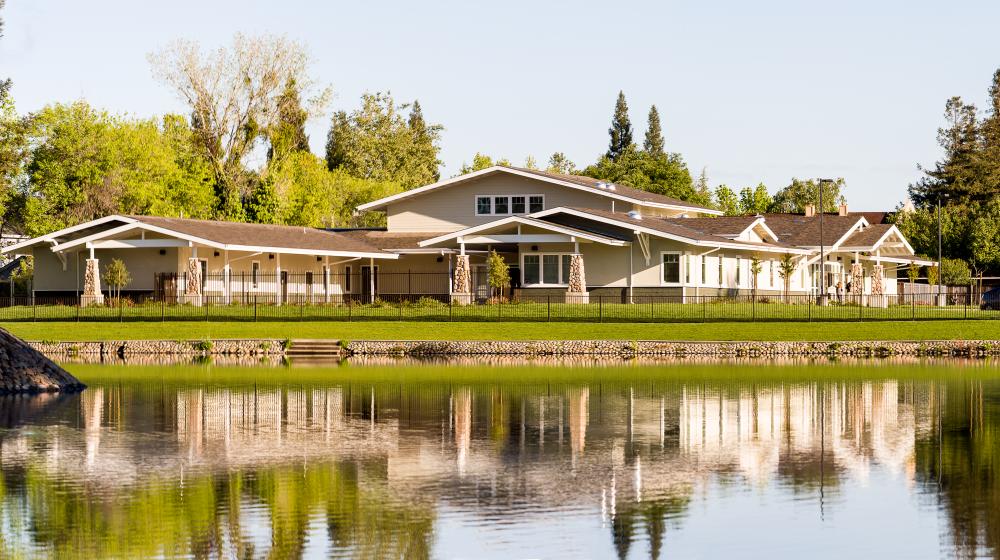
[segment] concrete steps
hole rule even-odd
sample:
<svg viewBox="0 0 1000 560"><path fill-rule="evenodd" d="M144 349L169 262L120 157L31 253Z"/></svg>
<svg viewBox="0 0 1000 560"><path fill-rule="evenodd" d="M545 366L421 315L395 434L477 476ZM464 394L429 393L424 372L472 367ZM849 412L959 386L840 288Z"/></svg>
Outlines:
<svg viewBox="0 0 1000 560"><path fill-rule="evenodd" d="M286 357L338 357L342 355L343 351L339 340L319 339L298 339L291 341L291 345L285 352Z"/></svg>

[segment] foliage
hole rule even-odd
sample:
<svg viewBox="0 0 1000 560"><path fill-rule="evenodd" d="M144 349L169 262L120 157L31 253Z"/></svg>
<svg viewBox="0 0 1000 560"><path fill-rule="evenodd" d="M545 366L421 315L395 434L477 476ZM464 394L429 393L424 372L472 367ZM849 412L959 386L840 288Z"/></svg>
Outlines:
<svg viewBox="0 0 1000 560"><path fill-rule="evenodd" d="M615 160L603 155L599 161L583 170L580 174L618 184L624 185L650 192L700 204L709 204L711 200L706 200L695 190L687 167L680 155L673 153L657 157L640 150L628 150Z"/></svg>
<svg viewBox="0 0 1000 560"><path fill-rule="evenodd" d="M804 213L806 206L813 205L817 212L837 212L839 204L845 200L842 193L845 183L843 177L831 182L823 182L823 209L820 208L819 199L819 188L816 180L801 180L793 177L791 184L775 193L769 212L780 213Z"/></svg>
<svg viewBox="0 0 1000 560"><path fill-rule="evenodd" d="M116 300L120 299L121 290L130 284L132 280L131 276L124 262L118 258L114 258L106 266L101 280L108 286L110 294Z"/></svg>
<svg viewBox="0 0 1000 560"><path fill-rule="evenodd" d="M739 199L732 189L725 185L721 185L716 188L714 193L715 205L719 210L723 211L726 216L733 216L740 215L740 210Z"/></svg>
<svg viewBox="0 0 1000 560"><path fill-rule="evenodd" d="M939 276L939 269L937 265L927 267L927 276L928 284L933 285L938 284Z"/></svg>
<svg viewBox="0 0 1000 560"><path fill-rule="evenodd" d="M306 74L308 57L302 45L283 37L267 36L248 36L236 34L230 47L204 54L196 42L177 40L161 51L149 55L149 60L157 77L173 89L191 109L195 139L202 155L211 165L215 180L217 203L214 214L216 218L239 221L245 217L241 199L247 192L249 183L244 164L247 157L263 136L280 128L282 107L287 105L287 87L307 89L311 83ZM311 101L314 113L319 111L328 97L328 91L323 91Z"/></svg>
<svg viewBox="0 0 1000 560"><path fill-rule="evenodd" d="M11 274L10 278L12 285L12 292L22 292L30 294L30 287L33 281L34 265L33 256L26 256L20 263L17 268Z"/></svg>
<svg viewBox="0 0 1000 560"><path fill-rule="evenodd" d="M555 173L570 174L575 174L577 171L574 163L562 152L555 152L549 157L547 171Z"/></svg>
<svg viewBox="0 0 1000 560"><path fill-rule="evenodd" d="M610 137L609 148L605 156L609 160L613 162L618 160L622 155L635 149L632 136L632 129L630 120L628 114L628 108L624 93L620 90L616 103L613 117L612 124L608 131Z"/></svg>
<svg viewBox="0 0 1000 560"><path fill-rule="evenodd" d="M763 214L769 211L773 203L773 201L764 184L760 183L754 189L748 186L743 188L740 192L739 197L739 210L742 215L752 215Z"/></svg>
<svg viewBox="0 0 1000 560"><path fill-rule="evenodd" d="M0 79L0 217L4 221L0 227L6 226L9 220L14 217L12 210L16 209L17 191L22 187L24 166L29 155L28 130L28 119L18 115L10 93L11 81Z"/></svg>
<svg viewBox="0 0 1000 560"><path fill-rule="evenodd" d="M783 282L784 295L787 297L789 290L790 292L791 279L797 267L793 256L786 253L782 254L778 262L778 273Z"/></svg>
<svg viewBox="0 0 1000 560"><path fill-rule="evenodd" d="M753 255L750 260L750 269L752 288L754 294L756 294L758 287L759 276L762 271L762 262L758 255Z"/></svg>
<svg viewBox="0 0 1000 560"><path fill-rule="evenodd" d="M397 105L390 93L367 93L362 96L362 107L350 113L339 111L333 117L326 147L326 160L329 170L341 170L352 176L378 182L394 182L408 189L435 182L439 177L438 169L440 162L438 158L440 133L444 129L439 125L426 125L418 102L413 105L408 120L401 114L409 105Z"/></svg>
<svg viewBox="0 0 1000 560"><path fill-rule="evenodd" d="M287 83L277 102L277 117L267 133L269 145L268 152L268 162L279 160L291 153L296 152L309 151L309 140L304 128L309 117L308 111L302 107L299 89L294 80L290 79Z"/></svg>
<svg viewBox="0 0 1000 560"><path fill-rule="evenodd" d="M463 163L458 174L462 175L492 167L494 163L491 157L485 154L478 152L475 153L471 165ZM501 163L497 163L499 166Z"/></svg>
<svg viewBox="0 0 1000 560"><path fill-rule="evenodd" d="M971 282L971 272L966 262L960 259L944 258L941 263L942 277L942 283L951 286L968 286Z"/></svg>
<svg viewBox="0 0 1000 560"><path fill-rule="evenodd" d="M509 267L502 256L492 249L487 257L488 282L492 292L496 296L502 297L504 289L510 285L510 274Z"/></svg>
<svg viewBox="0 0 1000 560"><path fill-rule="evenodd" d="M910 263L906 269L906 273L910 284L914 284L920 276L921 266L915 263Z"/></svg>
<svg viewBox="0 0 1000 560"><path fill-rule="evenodd" d="M1000 197L986 202L971 201L964 203L948 204L941 207L942 254L963 260L979 271L1000 270ZM913 247L916 253L936 257L938 252L938 221L936 205L929 205L910 211L897 210L891 218Z"/></svg>
<svg viewBox="0 0 1000 560"><path fill-rule="evenodd" d="M666 155L665 148L665 144L662 132L659 114L655 105L652 105L648 115L648 124L643 146L644 151L653 156Z"/></svg>

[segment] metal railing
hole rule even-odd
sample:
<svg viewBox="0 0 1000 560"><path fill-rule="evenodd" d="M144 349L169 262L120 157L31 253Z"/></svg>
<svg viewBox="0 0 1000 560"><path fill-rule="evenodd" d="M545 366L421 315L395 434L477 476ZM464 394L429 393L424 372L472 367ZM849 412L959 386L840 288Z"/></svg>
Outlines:
<svg viewBox="0 0 1000 560"><path fill-rule="evenodd" d="M225 296L205 295L183 302L174 297L107 298L101 303L82 301L79 296L60 297L0 297L0 322L27 321L112 321L121 322L154 321L509 321L594 322L646 322L815 321L890 321L1000 319L1000 303L985 305L967 295L950 296L945 306L937 306L933 293L884 296L848 296L827 306L818 306L814 296L803 295L775 296L636 296L626 303L617 295L564 296L560 295L522 296L508 300L464 304L450 301L448 296L414 296L381 294L365 299L349 294L330 296L324 299L283 298L273 295L249 295L244 298L226 301Z"/></svg>

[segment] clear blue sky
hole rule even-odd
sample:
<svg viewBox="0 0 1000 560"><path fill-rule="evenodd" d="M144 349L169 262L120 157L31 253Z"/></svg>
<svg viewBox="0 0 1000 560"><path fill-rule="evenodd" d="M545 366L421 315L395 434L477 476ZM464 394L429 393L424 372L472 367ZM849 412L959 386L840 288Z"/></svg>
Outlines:
<svg viewBox="0 0 1000 560"><path fill-rule="evenodd" d="M934 139L946 98L958 94L982 107L993 71L1000 66L1000 3L992 0L769 1L553 2L327 2L239 0L175 0L155 3L132 0L7 0L5 37L0 40L0 75L14 78L16 103L23 112L54 102L83 98L102 108L144 116L186 110L166 87L153 80L145 55L177 37L196 39L207 47L227 43L234 32L285 34L306 44L314 59L312 76L336 90L332 109L354 109L362 91L391 90L399 101L419 98L429 121L443 123L443 175L452 176L477 150L521 164L530 153L542 164L553 151L564 151L579 167L590 163L607 148L607 129L618 90L626 93L639 142L650 103L660 109L668 149L682 153L695 176L705 166L712 183L738 187L764 181L772 192L796 177L846 177L848 201L854 209L889 209L905 196L905 186L918 177L917 163L929 165L940 155ZM313 150L320 154L328 126L325 118L309 125Z"/></svg>

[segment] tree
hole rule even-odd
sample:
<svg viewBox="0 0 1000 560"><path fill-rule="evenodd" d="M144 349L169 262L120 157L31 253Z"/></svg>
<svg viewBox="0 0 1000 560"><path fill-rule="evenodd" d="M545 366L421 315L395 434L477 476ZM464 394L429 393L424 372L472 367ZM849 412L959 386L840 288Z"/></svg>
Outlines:
<svg viewBox="0 0 1000 560"><path fill-rule="evenodd" d="M12 297L17 293L23 293L30 296L32 292L31 288L33 280L34 265L33 256L26 256L20 263L16 269L11 273L10 280L10 288Z"/></svg>
<svg viewBox="0 0 1000 560"><path fill-rule="evenodd" d="M735 216L740 214L740 207L738 198L731 188L725 185L721 185L716 188L714 195L715 197L715 205L719 210L723 211L726 216Z"/></svg>
<svg viewBox="0 0 1000 560"><path fill-rule="evenodd" d="M502 300L504 289L510 285L510 276L509 267L502 256L494 250L491 249L487 257L488 281L492 292L492 296L498 303Z"/></svg>
<svg viewBox="0 0 1000 560"><path fill-rule="evenodd" d="M739 212L743 215L753 215L762 214L768 212L772 205L773 201L764 184L760 183L755 188L745 187L740 191L739 200Z"/></svg>
<svg viewBox="0 0 1000 560"><path fill-rule="evenodd" d="M548 163L547 171L555 173L568 174L575 174L576 172L575 164L562 152L555 152L550 157Z"/></svg>
<svg viewBox="0 0 1000 560"><path fill-rule="evenodd" d="M701 204L709 204L709 200L701 199L694 189L690 173L679 154L669 154L665 156L655 157L638 150L629 150L615 160L603 155L599 161L583 170L582 175L658 194Z"/></svg>
<svg viewBox="0 0 1000 560"><path fill-rule="evenodd" d="M329 170L340 169L355 177L380 182L395 182L409 189L435 182L438 178L438 140L442 128L438 125L425 125L419 106L406 120L401 113L408 105L396 105L390 93L367 93L362 96L362 107L349 114L343 111L337 112L333 118L326 147L326 159Z"/></svg>
<svg viewBox="0 0 1000 560"><path fill-rule="evenodd" d="M532 155L528 155L525 160L524 166L526 169L537 170L538 168L537 161Z"/></svg>
<svg viewBox="0 0 1000 560"><path fill-rule="evenodd" d="M470 165L463 163L458 174L462 175L481 170L494 166L494 162L490 156L477 152L473 158L472 164Z"/></svg>
<svg viewBox="0 0 1000 560"><path fill-rule="evenodd" d="M290 84L300 92L312 85L307 76L308 57L302 45L283 37L267 36L247 36L236 34L229 48L223 48L211 53L203 53L197 43L190 41L177 41L148 57L156 76L175 91L191 108L196 139L203 155L214 169L217 204L214 214L217 218L240 221L245 217L242 200L250 183L243 163L261 137L274 128L279 121L281 101ZM329 90L325 90L310 101L313 115L321 109L329 95Z"/></svg>
<svg viewBox="0 0 1000 560"><path fill-rule="evenodd" d="M971 284L971 273L968 264L964 261L960 259L944 258L941 263L941 275L942 283L949 286L967 286Z"/></svg>
<svg viewBox="0 0 1000 560"><path fill-rule="evenodd" d="M756 301L757 295L759 276L762 270L762 263L758 255L753 255L750 260L750 268L753 297L753 300Z"/></svg>
<svg viewBox="0 0 1000 560"><path fill-rule="evenodd" d="M817 212L836 212L840 203L844 201L842 193L845 183L844 179L840 178L835 181L823 183L823 209L820 208L818 186L815 180L801 180L793 178L792 183L775 194L770 208L770 212L781 213L804 213L806 206L813 205Z"/></svg>
<svg viewBox="0 0 1000 560"><path fill-rule="evenodd" d="M29 153L28 133L29 119L21 116L17 112L10 92L11 80L0 80L0 234L6 229L10 220L20 222L20 213L13 211L17 204L18 191L23 189L24 169Z"/></svg>
<svg viewBox="0 0 1000 560"><path fill-rule="evenodd" d="M644 150L649 154L655 156L662 156L666 155L664 142L659 115L655 105L652 105L648 115L648 127L645 135L644 144Z"/></svg>
<svg viewBox="0 0 1000 560"><path fill-rule="evenodd" d="M906 271L910 286L912 286L920 276L921 266L915 263L910 263L908 266Z"/></svg>
<svg viewBox="0 0 1000 560"><path fill-rule="evenodd" d="M781 256L778 263L778 270L780 278L783 280L783 295L785 300L787 301L789 290L790 292L791 279L797 267L792 255L786 253Z"/></svg>
<svg viewBox="0 0 1000 560"><path fill-rule="evenodd" d="M977 128L977 111L974 105L965 103L960 97L952 97L946 102L945 115L947 127L938 129L938 142L944 151L944 158L936 163L932 170L917 166L927 175L908 189L911 198L916 205L921 207L935 204L940 195L954 196L956 201L964 199L979 190L977 169L979 146L979 132Z"/></svg>
<svg viewBox="0 0 1000 560"><path fill-rule="evenodd" d="M709 180L707 174L707 170L704 166L698 178L695 182L693 186L696 195L699 200L712 200L712 193L709 184Z"/></svg>
<svg viewBox="0 0 1000 560"><path fill-rule="evenodd" d="M114 258L105 268L102 280L108 288L113 299L120 300L121 289L129 285L132 279L130 273L122 260Z"/></svg>
<svg viewBox="0 0 1000 560"><path fill-rule="evenodd" d="M612 126L608 130L610 137L609 149L606 155L607 159L612 161L616 161L626 152L634 150L631 125L628 113L628 108L624 94L621 90L618 95L612 122Z"/></svg>
<svg viewBox="0 0 1000 560"><path fill-rule="evenodd" d="M268 162L280 159L294 151L310 151L309 140L304 128L310 115L302 106L299 89L294 80L289 80L277 101L277 117L267 133L269 143L268 152Z"/></svg>
<svg viewBox="0 0 1000 560"><path fill-rule="evenodd" d="M934 285L938 284L939 270L938 266L936 264L927 268L927 279L929 285Z"/></svg>

